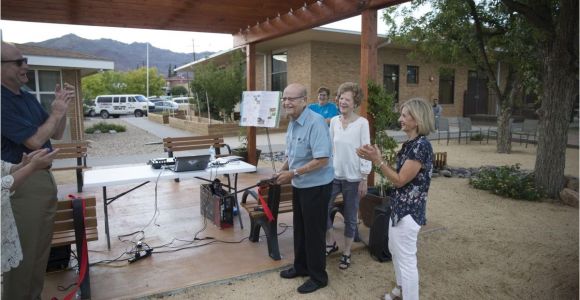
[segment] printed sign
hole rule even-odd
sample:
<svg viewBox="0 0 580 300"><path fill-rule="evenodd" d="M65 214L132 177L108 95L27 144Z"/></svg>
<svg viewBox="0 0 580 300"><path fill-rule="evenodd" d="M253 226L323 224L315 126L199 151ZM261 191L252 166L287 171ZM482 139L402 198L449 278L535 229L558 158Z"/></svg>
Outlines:
<svg viewBox="0 0 580 300"><path fill-rule="evenodd" d="M240 126L249 126L273 128L278 127L280 116L280 103L281 93L277 91L245 91L243 93L240 113L241 115Z"/></svg>

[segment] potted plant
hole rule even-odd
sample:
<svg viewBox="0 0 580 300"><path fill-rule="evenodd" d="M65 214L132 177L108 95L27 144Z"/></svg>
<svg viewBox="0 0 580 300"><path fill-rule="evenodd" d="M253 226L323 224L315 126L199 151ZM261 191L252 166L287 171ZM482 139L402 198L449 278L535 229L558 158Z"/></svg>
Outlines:
<svg viewBox="0 0 580 300"><path fill-rule="evenodd" d="M394 109L394 95L387 93L380 85L373 82L368 82L368 112L373 117L374 121L375 134L371 143L377 145L381 151L383 158L388 164L393 165L395 161L397 144L393 138L387 135L386 129L393 127L397 120L397 114ZM366 196L361 199L360 208L360 216L366 226L370 227L373 218L374 208L386 201L388 195L392 185L384 176L376 166L373 166L373 172L379 175L379 180L371 183Z"/></svg>

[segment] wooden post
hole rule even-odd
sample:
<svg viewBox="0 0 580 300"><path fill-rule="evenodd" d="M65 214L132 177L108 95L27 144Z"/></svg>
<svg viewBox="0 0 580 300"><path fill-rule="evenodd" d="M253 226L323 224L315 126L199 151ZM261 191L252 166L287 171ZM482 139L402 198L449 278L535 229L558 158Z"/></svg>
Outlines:
<svg viewBox="0 0 580 300"><path fill-rule="evenodd" d="M247 91L251 91L256 90L256 54L255 43L251 43L246 45L245 49L246 59L246 77ZM248 159L248 163L255 165L257 165L256 152L256 127L248 127L247 134Z"/></svg>
<svg viewBox="0 0 580 300"><path fill-rule="evenodd" d="M368 113L368 88L367 84L370 80L376 82L377 76L377 67L378 63L377 52L377 9L367 9L362 12L361 17L362 21L361 44L360 83L364 96L363 100L361 104L360 113L362 116L366 116L369 122L371 141L375 138L374 118ZM368 186L374 186L374 174L372 171L368 178ZM385 130L385 128L379 128L379 130Z"/></svg>

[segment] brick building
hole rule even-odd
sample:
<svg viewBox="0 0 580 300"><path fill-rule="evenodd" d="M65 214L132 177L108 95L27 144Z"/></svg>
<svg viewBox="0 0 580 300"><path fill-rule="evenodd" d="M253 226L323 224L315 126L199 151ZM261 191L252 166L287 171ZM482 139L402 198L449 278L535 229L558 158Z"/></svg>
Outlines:
<svg viewBox="0 0 580 300"><path fill-rule="evenodd" d="M316 101L316 92L319 86L329 87L333 97L340 84L347 81L360 82L360 33L356 32L323 28L314 28L256 44L256 90L282 90L288 83L297 82L306 85L311 103ZM409 56L412 50L392 44L384 37L379 37L378 56L378 79L388 91L395 93L398 102L405 101L413 97L420 97L430 100L437 98L443 109L443 116L450 117L469 115L496 115L496 103L489 94L485 79L473 68L460 65L444 65L433 62L428 62ZM195 71L195 65L213 62L219 65L228 63L228 59L234 51L243 51L240 49L233 49L215 54L203 60L197 61L177 68L176 71Z"/></svg>

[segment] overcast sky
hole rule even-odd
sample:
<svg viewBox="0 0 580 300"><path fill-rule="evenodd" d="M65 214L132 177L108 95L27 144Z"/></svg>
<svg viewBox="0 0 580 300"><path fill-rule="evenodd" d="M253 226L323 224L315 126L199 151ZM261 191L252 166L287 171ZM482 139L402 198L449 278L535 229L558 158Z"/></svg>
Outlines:
<svg viewBox="0 0 580 300"><path fill-rule="evenodd" d="M139 42L143 43L147 42L156 47L182 53L191 53L195 44L195 52L210 51L219 51L229 49L233 46L233 40L231 35L178 31L136 29L90 26L69 25L27 22L8 21L1 20L2 40L16 43L39 42L58 37L71 33L87 39L94 39L107 38L127 43ZM360 31L361 25L360 15L352 18L329 24L324 27L355 31ZM378 33L385 33L386 27L380 18L381 14L379 10Z"/></svg>

